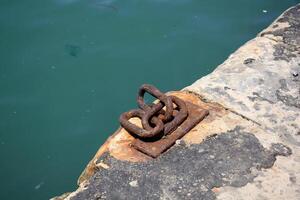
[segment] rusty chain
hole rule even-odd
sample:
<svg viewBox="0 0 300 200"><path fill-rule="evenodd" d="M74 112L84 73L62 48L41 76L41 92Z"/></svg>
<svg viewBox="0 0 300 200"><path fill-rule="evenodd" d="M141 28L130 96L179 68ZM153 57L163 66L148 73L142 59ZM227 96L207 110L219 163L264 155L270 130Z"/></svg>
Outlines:
<svg viewBox="0 0 300 200"><path fill-rule="evenodd" d="M168 96L163 93L153 86L148 84L145 84L140 87L138 94L137 101L139 109L131 110L122 114L119 119L121 126L136 137L143 139L144 138L154 138L169 134L173 131L187 118L188 114L187 108L185 102L179 98L174 96ZM157 103L153 103L149 105L145 103L144 97L145 93L148 93L160 101ZM132 117L138 117L140 120L141 118L142 128L141 128L134 124L129 121Z"/></svg>

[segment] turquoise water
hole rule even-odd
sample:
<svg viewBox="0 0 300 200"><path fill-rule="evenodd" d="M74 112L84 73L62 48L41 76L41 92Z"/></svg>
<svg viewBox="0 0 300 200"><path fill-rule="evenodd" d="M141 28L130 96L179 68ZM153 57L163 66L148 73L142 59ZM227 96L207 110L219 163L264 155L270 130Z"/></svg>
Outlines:
<svg viewBox="0 0 300 200"><path fill-rule="evenodd" d="M0 152L1 159L0 168L1 186L0 199L45 199L76 189L76 180L87 163L107 137L117 129L119 114L132 108L136 107L135 98L138 87L143 83L151 83L164 91L180 89L209 73L231 53L246 41L254 37L261 30L272 22L281 12L300 1L290 0L254 0L250 1L232 0L228 1L180 0L131 0L127 1L109 0L56 0L32 1L1 0L0 5L0 53L1 57L0 72Z"/></svg>

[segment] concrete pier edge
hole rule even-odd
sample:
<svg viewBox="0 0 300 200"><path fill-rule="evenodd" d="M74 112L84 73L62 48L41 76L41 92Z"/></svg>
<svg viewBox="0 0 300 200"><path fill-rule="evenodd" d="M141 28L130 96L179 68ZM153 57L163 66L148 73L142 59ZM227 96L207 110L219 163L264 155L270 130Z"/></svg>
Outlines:
<svg viewBox="0 0 300 200"><path fill-rule="evenodd" d="M132 138L124 129L118 129L99 150L84 171L79 179L79 188L75 191L52 199L200 199L299 199L300 195L300 28L300 3L286 11L274 21L271 25L241 47L211 73L178 92L170 92L174 95L210 110L210 115L179 141L170 149L157 159L150 159L132 150L128 146Z"/></svg>

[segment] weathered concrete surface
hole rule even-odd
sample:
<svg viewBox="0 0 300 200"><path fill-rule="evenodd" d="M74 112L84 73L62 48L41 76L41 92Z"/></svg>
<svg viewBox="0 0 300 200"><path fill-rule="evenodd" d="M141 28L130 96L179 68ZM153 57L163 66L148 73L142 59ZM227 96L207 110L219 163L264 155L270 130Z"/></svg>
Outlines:
<svg viewBox="0 0 300 200"><path fill-rule="evenodd" d="M252 182L242 187L221 187L216 198L223 199L300 199L300 115L300 5L297 5L286 12L282 15L268 28L258 35L258 37L250 41L239 49L232 55L210 75L199 80L185 89L200 94L208 101L213 102L217 102L226 108L254 122L264 130L265 140L269 140L274 138L289 147L293 152L291 156L287 157L279 157L272 168L263 170Z"/></svg>
<svg viewBox="0 0 300 200"><path fill-rule="evenodd" d="M275 21L272 25L239 49L233 54L211 74L199 80L181 92L172 92L172 94L210 110L210 115L160 157L154 160L136 151L129 146L133 137L123 129L119 129L99 150L80 177L78 190L63 197L60 199L299 199L300 195L300 49L300 4L287 11ZM135 124L139 124L138 120L134 119Z"/></svg>

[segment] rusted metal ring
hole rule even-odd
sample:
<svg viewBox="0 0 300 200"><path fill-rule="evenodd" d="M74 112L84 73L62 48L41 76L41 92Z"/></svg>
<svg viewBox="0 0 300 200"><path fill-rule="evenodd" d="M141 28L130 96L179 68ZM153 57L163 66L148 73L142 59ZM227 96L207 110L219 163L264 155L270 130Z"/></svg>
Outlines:
<svg viewBox="0 0 300 200"><path fill-rule="evenodd" d="M140 88L138 94L137 101L140 108L146 111L150 110L152 108L144 102L144 96L145 92L146 92L160 100L166 107L165 119L164 117L163 121L168 121L172 118L173 108L172 100L166 95L153 86L148 84L143 84Z"/></svg>
<svg viewBox="0 0 300 200"><path fill-rule="evenodd" d="M173 119L171 121L164 124L164 133L165 135L168 134L174 130L187 118L188 114L187 108L185 102L179 98L174 96L170 96L168 97L172 100L172 104L174 103L177 107L179 111L178 111L176 115L174 114L172 115ZM145 112L145 115L143 115L142 120L142 124L145 130L151 130L152 128L149 123L150 118L153 124L152 119L157 118L154 116L153 115L160 111L163 107L164 106L160 103L157 104L153 105L149 111Z"/></svg>
<svg viewBox="0 0 300 200"><path fill-rule="evenodd" d="M142 117L142 124L144 128L144 129L149 130L153 129L152 128L149 123L150 118L151 120L151 123L153 123L152 120L153 120L158 117L153 115L157 114L164 106L160 101L159 103L155 104L152 105L149 110L148 109ZM165 116L164 118L165 114L160 120L162 120L164 123Z"/></svg>
<svg viewBox="0 0 300 200"><path fill-rule="evenodd" d="M171 97L173 103L176 104L179 110L177 114L175 115L173 120L169 122L167 122L164 126L164 134L168 134L175 130L188 116L188 111L185 102L179 98L174 96L170 96L170 99Z"/></svg>
<svg viewBox="0 0 300 200"><path fill-rule="evenodd" d="M142 138L151 138L155 137L161 133L163 131L164 127L162 120L156 117L152 118L151 122L156 126L150 130L146 130L139 127L129 122L129 118L130 119L134 117L137 117L141 119L142 119L145 114L145 111L139 109L135 109L124 113L120 116L119 120L122 127L132 134L133 134L137 137Z"/></svg>

